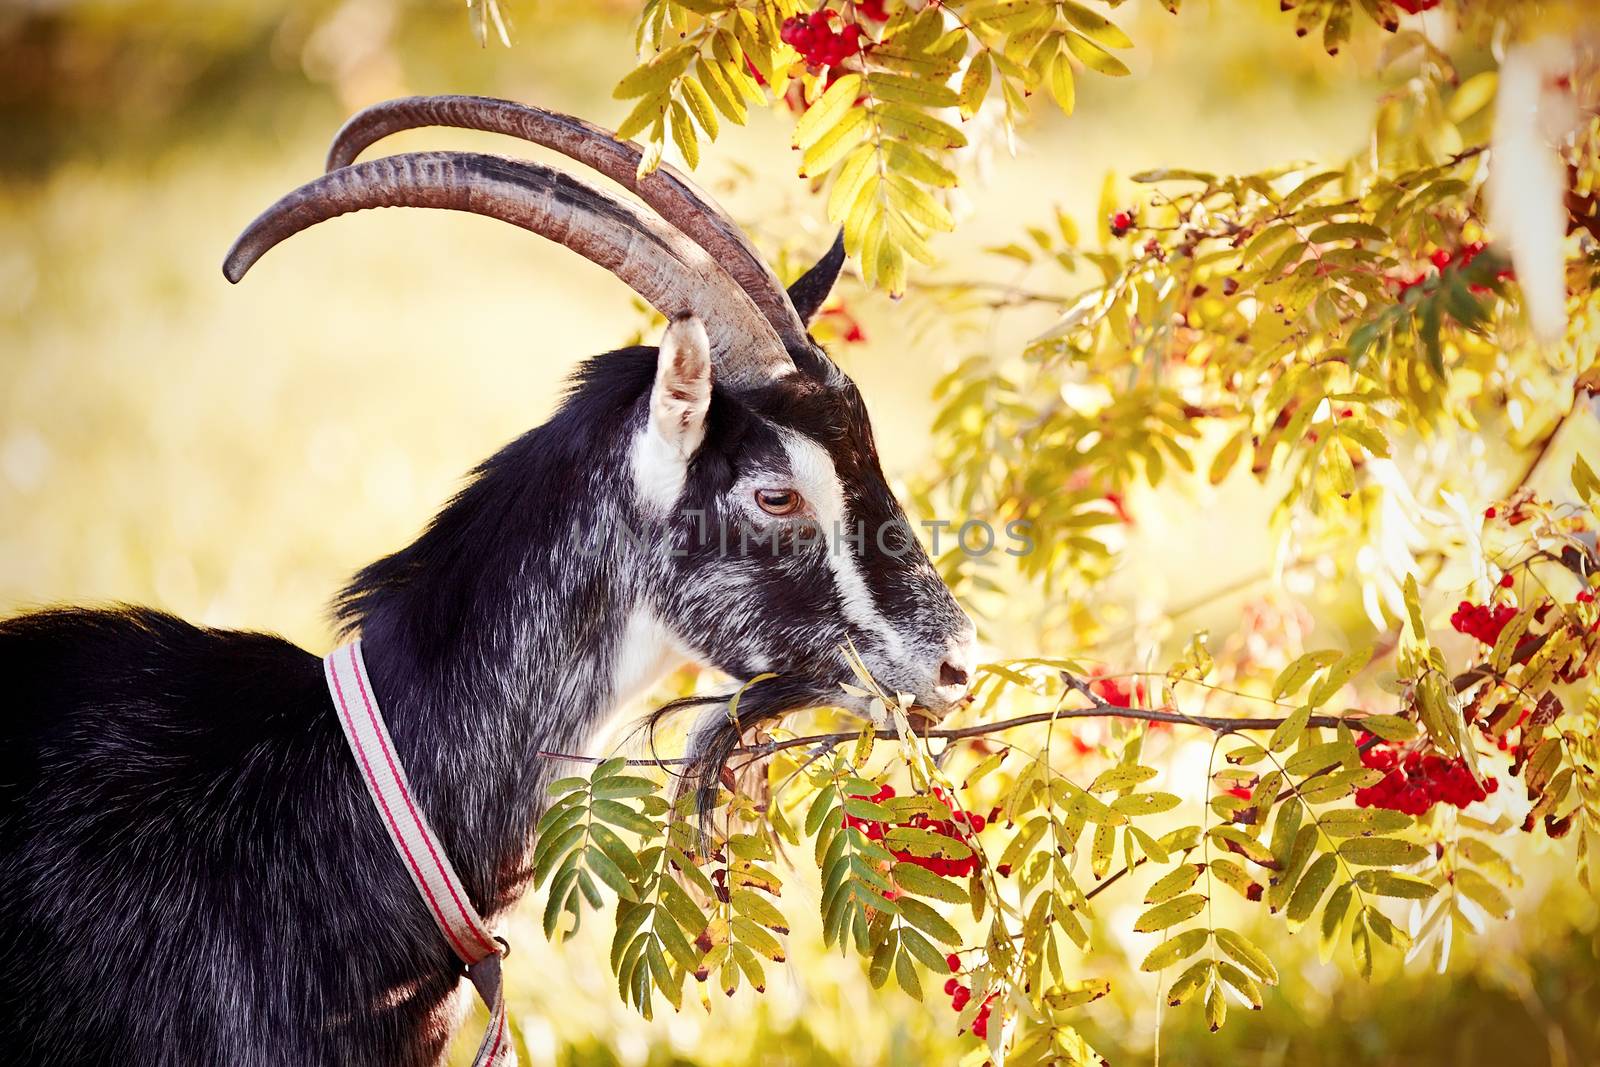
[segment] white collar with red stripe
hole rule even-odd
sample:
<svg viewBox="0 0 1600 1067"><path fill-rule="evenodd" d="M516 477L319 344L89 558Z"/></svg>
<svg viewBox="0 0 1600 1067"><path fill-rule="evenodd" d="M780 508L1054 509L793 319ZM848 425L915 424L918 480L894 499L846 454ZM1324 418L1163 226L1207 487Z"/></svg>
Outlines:
<svg viewBox="0 0 1600 1067"><path fill-rule="evenodd" d="M473 907L459 879L417 803L377 704L357 640L332 651L324 660L326 678L342 728L379 815L427 907L451 947L467 967L467 973L490 1012L489 1024L473 1062L473 1067L515 1067L517 1059L508 1031L500 965L509 948L504 940L494 936Z"/></svg>

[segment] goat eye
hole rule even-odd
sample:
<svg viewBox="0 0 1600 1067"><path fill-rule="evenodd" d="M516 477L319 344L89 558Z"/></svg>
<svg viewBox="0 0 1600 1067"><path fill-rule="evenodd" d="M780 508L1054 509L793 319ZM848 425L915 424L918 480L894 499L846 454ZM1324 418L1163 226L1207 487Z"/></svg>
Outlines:
<svg viewBox="0 0 1600 1067"><path fill-rule="evenodd" d="M759 489L754 493L757 504L764 512L776 516L785 516L793 514L801 508L803 500L799 493L791 489Z"/></svg>

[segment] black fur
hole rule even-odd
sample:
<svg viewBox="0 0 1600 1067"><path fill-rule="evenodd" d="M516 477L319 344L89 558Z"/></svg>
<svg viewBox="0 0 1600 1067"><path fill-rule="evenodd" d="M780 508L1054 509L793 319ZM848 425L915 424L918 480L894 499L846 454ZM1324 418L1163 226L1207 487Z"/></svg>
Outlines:
<svg viewBox="0 0 1600 1067"><path fill-rule="evenodd" d="M803 322L810 322L827 298L835 283L845 260L844 236L842 229L828 250L818 262L788 288L788 294L791 302Z"/></svg>

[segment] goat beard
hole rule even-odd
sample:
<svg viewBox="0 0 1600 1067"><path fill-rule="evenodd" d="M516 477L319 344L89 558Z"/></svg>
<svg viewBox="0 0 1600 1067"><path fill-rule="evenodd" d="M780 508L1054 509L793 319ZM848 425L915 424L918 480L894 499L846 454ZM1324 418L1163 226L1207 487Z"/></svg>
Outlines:
<svg viewBox="0 0 1600 1067"><path fill-rule="evenodd" d="M841 706L844 696L837 682L797 675L781 675L749 683L736 693L690 695L668 702L651 713L644 723L653 751L656 732L667 719L684 712L699 712L699 717L691 729L684 763L679 764L675 801L692 791L695 797L694 810L702 836L708 837L720 787L729 782L734 771L728 763L739 749L747 733L761 725L775 722L790 714L821 707Z"/></svg>

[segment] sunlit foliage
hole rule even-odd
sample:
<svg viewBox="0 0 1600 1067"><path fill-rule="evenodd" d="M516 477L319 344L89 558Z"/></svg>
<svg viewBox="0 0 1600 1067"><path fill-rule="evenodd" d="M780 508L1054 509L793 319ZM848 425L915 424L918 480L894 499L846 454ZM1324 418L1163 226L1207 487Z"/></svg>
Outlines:
<svg viewBox="0 0 1600 1067"><path fill-rule="evenodd" d="M1098 217L1084 224L1057 210L991 251L1063 297L1028 289L982 313L1049 304L1060 319L1019 351L977 351L940 382L935 463L919 500L1029 524L1043 550L1022 558L1016 578L1052 600L1090 598L1115 567L1130 494L1252 476L1278 495L1279 570L1319 557L1329 578L1360 582L1366 615L1347 649L1214 654L1199 633L1166 668L1110 675L1070 659L1003 661L984 667L972 709L934 728L862 673L887 728L817 735L752 730L705 834L656 758L637 776L615 759L560 785L538 876L554 881L547 931L603 902L602 882L620 899L614 960L623 997L649 1014L654 990L679 1006L685 979L761 988L788 924L776 857L818 866L824 939L912 997L948 996L978 1062L1099 1064L1074 1020L1109 989L1092 960L1121 949L1090 936L1098 897L1112 890L1140 903L1130 930L1160 937L1132 966L1162 976L1165 1001L1220 1029L1232 1007L1258 1008L1279 977L1271 939L1251 939L1216 917L1220 898L1261 910L1368 977L1382 953L1443 966L1453 941L1509 916L1522 876L1495 841L1520 832L1571 840L1573 879L1592 892L1600 875L1600 628L1599 477L1580 451L1552 499L1531 486L1556 437L1589 408L1596 383L1594 189L1600 169L1596 54L1564 10L1481 6L1456 20L1466 42L1573 33L1567 64L1548 68L1543 90L1581 103L1547 147L1568 171L1569 188L1523 190L1562 202L1563 337L1525 307L1518 269L1541 253L1495 216L1488 189L1512 170L1491 147L1499 75L1490 67L1463 78L1450 54L1402 18L1437 3L1305 2L1291 24L1337 53L1353 32L1395 33L1383 60L1400 85L1381 105L1368 149L1332 168L1296 163L1241 176L1168 168L1108 181ZM650 0L640 23L647 60L617 87L635 106L624 128L661 150L669 138L692 166L719 126L762 104L793 108L802 173L817 180L867 283L973 314L960 282L922 289L909 263L933 261L932 236L958 224L942 192L956 186L970 121L987 114L1008 134L1043 96L1070 114L1080 73L1119 75L1132 40L1094 6L1066 2L817 4ZM1498 433L1526 452L1522 475L1495 488L1460 481L1451 443ZM1209 733L1206 802L1198 811L1156 784L1177 736ZM1434 527L1396 533L1395 498L1414 485L1433 495ZM1081 613L1064 609L1044 621L1067 649L1092 646L1104 633ZM941 561L952 583L971 592L1004 588L954 551ZM1066 727L1087 718L1119 723L1089 746ZM1515 788L1517 818L1486 798Z"/></svg>

